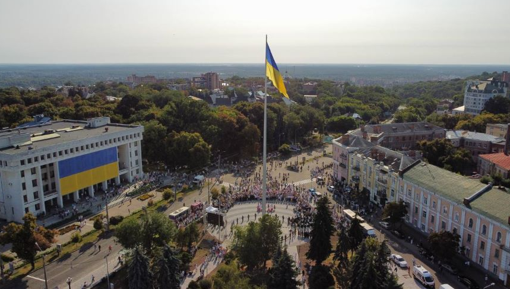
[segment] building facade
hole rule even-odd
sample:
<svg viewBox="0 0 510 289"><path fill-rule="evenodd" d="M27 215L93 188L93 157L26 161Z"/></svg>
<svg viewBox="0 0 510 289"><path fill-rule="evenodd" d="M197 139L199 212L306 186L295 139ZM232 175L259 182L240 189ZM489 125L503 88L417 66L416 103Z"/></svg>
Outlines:
<svg viewBox="0 0 510 289"><path fill-rule="evenodd" d="M508 285L510 270L510 227L509 223L510 211L510 200L506 191L482 183L478 180L462 176L423 162L416 162L400 173L400 181L398 191L398 200L404 202L408 208L408 214L405 219L410 225L428 235L433 232L448 231L458 234L460 238L461 253L470 259L474 265L483 268L490 274L502 280Z"/></svg>
<svg viewBox="0 0 510 289"><path fill-rule="evenodd" d="M498 95L506 96L507 92L508 83L507 82L492 79L485 81L468 81L465 88L464 101L464 112L473 115L477 115L481 113L485 106L485 103L490 99Z"/></svg>
<svg viewBox="0 0 510 289"><path fill-rule="evenodd" d="M473 161L477 162L479 154L486 154L500 152L504 151L505 143L505 139L482 133L468 131L458 130L451 130L446 133L446 138L451 141L453 146L467 149L472 154Z"/></svg>
<svg viewBox="0 0 510 289"><path fill-rule="evenodd" d="M24 215L29 212L37 215L61 208L88 196L93 197L96 190L107 190L109 186L119 185L123 182L130 182L143 176L141 145L143 126L112 124L107 116L83 121L74 121L68 120L51 122L43 125L0 131L0 218L9 221L21 222Z"/></svg>
<svg viewBox="0 0 510 289"><path fill-rule="evenodd" d="M477 170L479 174L484 175L500 174L504 178L508 178L510 169L510 156L506 155L507 154L500 152L502 153L485 154L479 155L477 165Z"/></svg>
<svg viewBox="0 0 510 289"><path fill-rule="evenodd" d="M506 138L507 134L507 132L510 128L510 126L507 124L487 124L486 127L486 134L492 135L501 138Z"/></svg>
<svg viewBox="0 0 510 289"><path fill-rule="evenodd" d="M220 79L218 74L214 72L209 72L197 77L193 77L191 83L193 87L211 90L219 89L220 87Z"/></svg>

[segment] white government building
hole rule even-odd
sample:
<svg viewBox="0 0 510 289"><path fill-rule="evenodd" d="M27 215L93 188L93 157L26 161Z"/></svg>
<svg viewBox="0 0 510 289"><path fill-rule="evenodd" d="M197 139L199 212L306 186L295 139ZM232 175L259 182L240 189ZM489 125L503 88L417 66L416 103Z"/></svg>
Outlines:
<svg viewBox="0 0 510 289"><path fill-rule="evenodd" d="M24 215L29 212L38 215L44 212L49 213L53 210L75 202L81 198L94 195L96 190L105 190L111 185L118 185L122 182L130 182L143 176L141 142L144 130L143 126L110 123L110 117L100 117L82 121L66 120L49 122L45 124L28 127L0 130L0 218L9 221L21 222Z"/></svg>

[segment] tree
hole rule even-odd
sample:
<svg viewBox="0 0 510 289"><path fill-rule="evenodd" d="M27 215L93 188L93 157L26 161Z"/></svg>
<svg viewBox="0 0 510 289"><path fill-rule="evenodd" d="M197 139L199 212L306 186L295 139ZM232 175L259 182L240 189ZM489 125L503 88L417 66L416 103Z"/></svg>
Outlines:
<svg viewBox="0 0 510 289"><path fill-rule="evenodd" d="M97 218L97 220L96 218L93 224L93 226L95 230L102 230L103 228L103 222L101 218Z"/></svg>
<svg viewBox="0 0 510 289"><path fill-rule="evenodd" d="M471 154L469 151L463 148L454 148L450 141L445 139L436 139L432 141L423 141L418 143L418 147L422 152L424 157L429 163L449 170L455 172L471 171L470 168L473 164Z"/></svg>
<svg viewBox="0 0 510 289"><path fill-rule="evenodd" d="M349 240L349 246L352 251L356 250L363 241L364 237L364 232L360 222L358 218L354 218L351 222L350 226L348 230Z"/></svg>
<svg viewBox="0 0 510 289"><path fill-rule="evenodd" d="M150 268L150 263L148 258L147 258L138 247L134 250L131 262L128 269L129 272L128 276L129 280L129 289L153 289L153 274Z"/></svg>
<svg viewBox="0 0 510 289"><path fill-rule="evenodd" d="M180 260L176 256L175 252L167 245L163 249L163 253L157 262L156 282L159 288L164 289L162 288L175 289L180 289L180 283L179 272Z"/></svg>
<svg viewBox="0 0 510 289"><path fill-rule="evenodd" d="M237 262L233 262L228 265L222 264L219 268L215 275L213 276L214 286L215 289L251 289L250 280L243 276L242 272L239 269Z"/></svg>
<svg viewBox="0 0 510 289"><path fill-rule="evenodd" d="M295 289L299 284L296 279L298 272L295 266L295 262L288 253L287 248L283 248L283 250L279 247L273 258L273 264L271 268L268 273L269 277L268 284L268 289Z"/></svg>
<svg viewBox="0 0 510 289"><path fill-rule="evenodd" d="M384 218L388 218L389 223L393 225L398 224L396 223L401 223L403 217L404 218L407 214L407 207L403 201L399 201L401 202L393 202L387 203L383 210L383 216Z"/></svg>
<svg viewBox="0 0 510 289"><path fill-rule="evenodd" d="M484 110L491 113L496 114L508 114L510 111L510 99L506 97L499 95L496 96L488 100L485 104Z"/></svg>
<svg viewBox="0 0 510 289"><path fill-rule="evenodd" d="M163 191L162 196L164 200L168 201L172 198L174 194L173 194L172 190L167 188Z"/></svg>
<svg viewBox="0 0 510 289"><path fill-rule="evenodd" d="M329 288L335 284L333 277L330 272L329 267L325 266L321 264L322 265L319 265L313 266L309 279L309 288L312 289L320 289Z"/></svg>
<svg viewBox="0 0 510 289"><path fill-rule="evenodd" d="M16 253L18 257L28 262L32 265L33 270L35 266L35 259L38 249L36 243L44 250L50 248L52 243L56 241L55 237L58 231L44 228L43 226L37 226L36 219L30 212L23 217L24 224L9 223L7 226L3 226L3 231L0 235L0 244L5 245L11 243L12 245L12 252Z"/></svg>
<svg viewBox="0 0 510 289"><path fill-rule="evenodd" d="M190 168L200 168L210 163L211 153L210 146L204 141L199 133L191 133L183 131L179 133L173 132L165 139L166 149L165 162L169 167L180 166L187 166Z"/></svg>
<svg viewBox="0 0 510 289"><path fill-rule="evenodd" d="M175 240L178 245L182 248L186 247L186 245L190 251L191 248L193 243L197 241L200 235L200 233L196 224L194 223L189 224L186 228L182 228L178 229Z"/></svg>
<svg viewBox="0 0 510 289"><path fill-rule="evenodd" d="M357 127L356 121L352 117L340 116L330 118L327 122L326 127L328 131L330 131L344 133Z"/></svg>
<svg viewBox="0 0 510 289"><path fill-rule="evenodd" d="M116 227L115 236L120 244L124 247L129 249L141 245L147 255L151 255L154 247L160 247L164 246L174 237L176 230L174 223L163 213L155 212L149 212L149 214L143 214L140 220L132 219L128 219L124 221L118 226Z"/></svg>
<svg viewBox="0 0 510 289"><path fill-rule="evenodd" d="M267 260L271 259L276 252L280 241L281 231L281 224L276 216L265 215L256 222L251 222L245 227L236 227L233 244L233 249L238 255L240 263L248 267L248 270L252 270L264 266Z"/></svg>
<svg viewBox="0 0 510 289"><path fill-rule="evenodd" d="M313 218L312 229L310 236L310 245L309 250L307 253L307 258L314 260L316 263L316 265L320 265L330 254L332 249L331 241L330 239L334 229L333 225L333 221L329 207L328 208L329 202L326 197L323 197L317 201L316 212Z"/></svg>
<svg viewBox="0 0 510 289"><path fill-rule="evenodd" d="M283 144L279 147L278 151L284 156L287 156L291 154L291 152L290 145L288 144Z"/></svg>
<svg viewBox="0 0 510 289"><path fill-rule="evenodd" d="M431 250L435 252L440 259L447 260L451 259L458 251L460 239L460 235L447 231L443 231L439 232L435 232L431 233L428 237L428 241Z"/></svg>
<svg viewBox="0 0 510 289"><path fill-rule="evenodd" d="M340 270L345 270L347 267L348 269L349 261L348 253L350 249L350 240L348 235L347 234L346 229L342 229L337 233L338 238L338 242L336 247L335 252L334 260L339 261L339 262L338 266Z"/></svg>
<svg viewBox="0 0 510 289"><path fill-rule="evenodd" d="M352 261L350 289L395 289L402 288L402 285L399 285L395 276L391 272L389 262L390 251L385 242L381 243L376 238L367 238L361 244L354 255Z"/></svg>
<svg viewBox="0 0 510 289"><path fill-rule="evenodd" d="M167 134L167 129L160 123L156 119L142 124L144 124L144 128L142 150L142 155L150 161L154 162L162 160L161 151L161 142L164 141Z"/></svg>

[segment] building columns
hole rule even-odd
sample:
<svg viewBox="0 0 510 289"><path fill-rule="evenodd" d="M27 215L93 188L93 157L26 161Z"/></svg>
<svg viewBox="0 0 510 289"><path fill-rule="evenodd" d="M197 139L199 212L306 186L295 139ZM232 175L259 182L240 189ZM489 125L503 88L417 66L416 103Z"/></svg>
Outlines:
<svg viewBox="0 0 510 289"><path fill-rule="evenodd" d="M79 196L79 191L75 191L74 193L73 191L74 201L75 202L76 202L80 199Z"/></svg>
<svg viewBox="0 0 510 289"><path fill-rule="evenodd" d="M102 184L102 188L104 192L107 192L108 188L108 184L107 181L103 181Z"/></svg>
<svg viewBox="0 0 510 289"><path fill-rule="evenodd" d="M42 167L38 166L36 168L36 174L38 186L39 187L38 190L40 192L39 196L40 202L40 210L44 212L46 212L45 204L44 187L42 180L41 168Z"/></svg>
<svg viewBox="0 0 510 289"><path fill-rule="evenodd" d="M91 186L89 186L88 191L90 197L94 197L95 190L93 185Z"/></svg>

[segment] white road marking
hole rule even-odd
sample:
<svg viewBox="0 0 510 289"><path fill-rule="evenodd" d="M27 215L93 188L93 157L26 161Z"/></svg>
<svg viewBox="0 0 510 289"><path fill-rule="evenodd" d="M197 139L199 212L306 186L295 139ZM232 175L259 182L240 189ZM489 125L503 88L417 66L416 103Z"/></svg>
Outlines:
<svg viewBox="0 0 510 289"><path fill-rule="evenodd" d="M37 280L43 282L45 282L45 280L40 278L35 277L30 275L27 275L28 278L33 278L31 279Z"/></svg>

